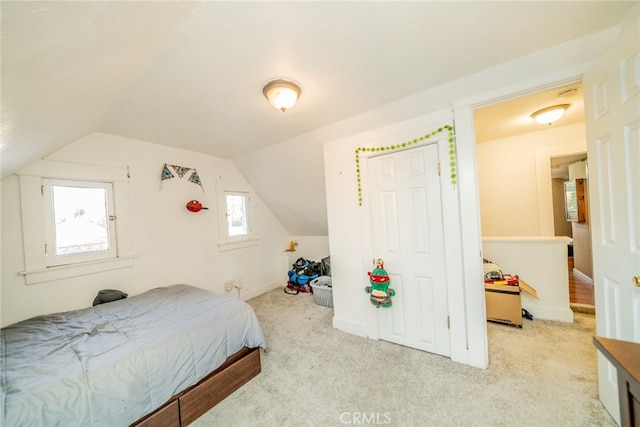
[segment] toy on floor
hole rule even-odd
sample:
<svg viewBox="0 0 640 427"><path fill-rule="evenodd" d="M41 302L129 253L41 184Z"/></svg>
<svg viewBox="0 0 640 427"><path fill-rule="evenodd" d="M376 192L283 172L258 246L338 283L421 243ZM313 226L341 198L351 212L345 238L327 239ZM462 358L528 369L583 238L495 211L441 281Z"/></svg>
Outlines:
<svg viewBox="0 0 640 427"><path fill-rule="evenodd" d="M372 305L376 306L376 308L383 307L392 307L392 302L391 297L396 294L395 290L389 287L390 283L390 279L384 268L383 260L379 258L376 262L376 267L372 272L368 272L371 286L365 287L365 292L370 293L370 301Z"/></svg>

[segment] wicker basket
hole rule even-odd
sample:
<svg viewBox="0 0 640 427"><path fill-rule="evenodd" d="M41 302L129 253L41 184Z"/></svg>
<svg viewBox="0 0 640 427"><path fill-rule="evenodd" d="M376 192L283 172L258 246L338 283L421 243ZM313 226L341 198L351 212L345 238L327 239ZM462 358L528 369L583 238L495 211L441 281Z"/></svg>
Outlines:
<svg viewBox="0 0 640 427"><path fill-rule="evenodd" d="M327 276L320 276L310 282L313 292L313 297L316 304L328 307L333 308L333 300L331 284L331 277Z"/></svg>

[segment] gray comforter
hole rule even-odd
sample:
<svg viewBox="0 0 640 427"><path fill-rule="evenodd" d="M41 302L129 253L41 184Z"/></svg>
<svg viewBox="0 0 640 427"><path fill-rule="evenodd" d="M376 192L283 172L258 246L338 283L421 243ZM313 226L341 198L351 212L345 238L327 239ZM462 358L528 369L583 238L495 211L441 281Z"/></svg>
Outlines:
<svg viewBox="0 0 640 427"><path fill-rule="evenodd" d="M156 409L177 393L194 384L223 363L227 357L244 347L265 347L264 335L252 309L247 303L186 285L176 285L152 290L137 296L80 310L37 317L11 325L1 330L1 370L2 426L125 426Z"/></svg>

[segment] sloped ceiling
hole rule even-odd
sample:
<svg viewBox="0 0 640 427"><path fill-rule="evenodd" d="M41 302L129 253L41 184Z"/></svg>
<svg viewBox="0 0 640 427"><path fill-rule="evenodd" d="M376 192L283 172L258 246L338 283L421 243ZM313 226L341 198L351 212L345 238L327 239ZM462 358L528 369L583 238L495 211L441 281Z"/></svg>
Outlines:
<svg viewBox="0 0 640 427"><path fill-rule="evenodd" d="M0 154L2 178L89 133L104 132L233 159L264 150L298 136L486 68L617 24L635 2L351 2L77 1L1 1L2 106ZM291 234L326 234L326 217L308 212L300 216L293 197L298 189L284 179L264 185L252 182ZM262 85L277 76L297 80L304 90L297 106L285 114L272 108L262 96ZM298 177L309 181L310 186L324 189L322 162L310 162L310 169ZM280 168L284 166L237 160L240 168ZM303 146L286 148L292 156L308 156Z"/></svg>

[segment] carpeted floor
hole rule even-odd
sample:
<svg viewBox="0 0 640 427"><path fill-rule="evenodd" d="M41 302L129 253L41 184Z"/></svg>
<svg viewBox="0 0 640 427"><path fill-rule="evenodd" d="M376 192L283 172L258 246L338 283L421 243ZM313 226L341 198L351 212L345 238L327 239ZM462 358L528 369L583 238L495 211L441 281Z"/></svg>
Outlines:
<svg viewBox="0 0 640 427"><path fill-rule="evenodd" d="M354 336L332 328L333 309L314 304L312 295L289 296L277 289L248 301L254 307L266 335L268 351L262 353L262 373L196 421L193 426L330 426L355 425L432 426L616 426L614 422L597 398L596 352L592 342L596 322L593 315L576 313L574 324L538 320L526 321L522 329L488 323L490 366L484 370L455 363L447 358L385 342Z"/></svg>

